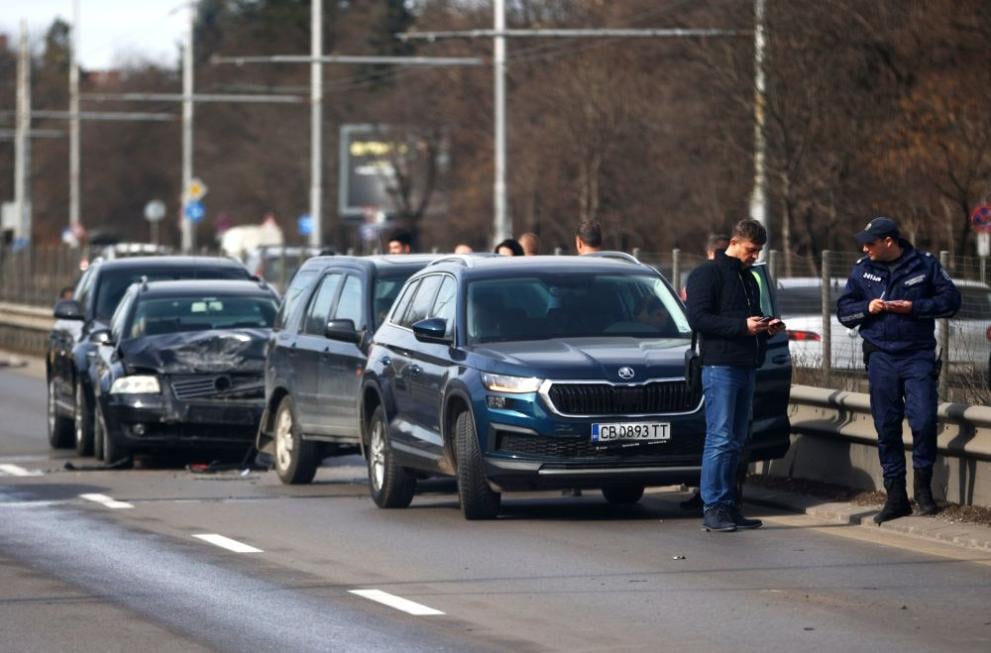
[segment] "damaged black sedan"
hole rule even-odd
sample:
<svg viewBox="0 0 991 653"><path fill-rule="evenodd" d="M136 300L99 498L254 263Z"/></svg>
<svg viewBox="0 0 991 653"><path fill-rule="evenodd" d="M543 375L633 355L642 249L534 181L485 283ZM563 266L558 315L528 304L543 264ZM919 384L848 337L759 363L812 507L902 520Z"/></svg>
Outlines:
<svg viewBox="0 0 991 653"><path fill-rule="evenodd" d="M245 450L252 445L264 403L264 372L265 348L278 307L278 295L262 281L189 281L138 282L130 287L114 315L97 353L96 426L94 447L96 456L111 464L129 460L134 453L187 447L234 448Z"/></svg>

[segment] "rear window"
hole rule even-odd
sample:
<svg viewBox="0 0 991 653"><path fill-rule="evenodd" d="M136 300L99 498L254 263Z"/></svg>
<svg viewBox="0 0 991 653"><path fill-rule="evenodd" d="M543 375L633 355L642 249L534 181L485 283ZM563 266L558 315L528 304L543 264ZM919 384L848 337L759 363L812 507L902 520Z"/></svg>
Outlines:
<svg viewBox="0 0 991 653"><path fill-rule="evenodd" d="M133 283L140 282L143 276L149 281L193 279L246 279L250 276L246 269L234 267L214 268L184 268L149 270L132 269L103 271L99 278L95 300L95 319L103 321L110 319L128 287Z"/></svg>
<svg viewBox="0 0 991 653"><path fill-rule="evenodd" d="M143 300L135 307L128 334L129 338L193 331L246 328L270 328L273 323L278 305L272 296L207 296L197 295Z"/></svg>

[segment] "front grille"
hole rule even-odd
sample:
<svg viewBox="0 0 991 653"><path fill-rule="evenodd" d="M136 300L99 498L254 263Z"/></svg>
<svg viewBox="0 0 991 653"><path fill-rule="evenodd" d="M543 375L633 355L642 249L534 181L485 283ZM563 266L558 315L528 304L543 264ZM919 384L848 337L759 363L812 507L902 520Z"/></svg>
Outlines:
<svg viewBox="0 0 991 653"><path fill-rule="evenodd" d="M670 459L672 463L685 462L687 458L697 459L701 454L704 443L704 433L675 437L668 441L628 443L624 446L618 443L602 444L583 437L562 437L530 436L498 431L497 448L500 453L525 457L565 460L588 459L612 459L655 458L662 457Z"/></svg>
<svg viewBox="0 0 991 653"><path fill-rule="evenodd" d="M264 379L261 373L257 374L202 375L179 377L172 377L171 384L176 399L185 400L203 398L241 399L264 398Z"/></svg>
<svg viewBox="0 0 991 653"><path fill-rule="evenodd" d="M688 412L696 408L701 398L690 391L686 383L679 381L657 381L639 385L581 384L553 383L548 394L555 408L559 413L567 415L620 415Z"/></svg>

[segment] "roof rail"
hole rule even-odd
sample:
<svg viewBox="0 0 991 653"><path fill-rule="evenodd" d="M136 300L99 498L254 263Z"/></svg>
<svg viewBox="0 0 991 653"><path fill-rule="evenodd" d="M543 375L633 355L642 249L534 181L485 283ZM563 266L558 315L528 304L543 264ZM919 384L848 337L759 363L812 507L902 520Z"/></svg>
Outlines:
<svg viewBox="0 0 991 653"><path fill-rule="evenodd" d="M625 261L626 262L640 265L641 263L638 259L629 253L618 251L610 251L600 251L587 254L584 256L593 256Z"/></svg>
<svg viewBox="0 0 991 653"><path fill-rule="evenodd" d="M140 277L141 289L143 291L147 291L148 289L148 279L147 275L143 275Z"/></svg>
<svg viewBox="0 0 991 653"><path fill-rule="evenodd" d="M452 262L461 264L465 267L469 268L473 267L472 255L452 254L434 260L428 264L428 267L439 264Z"/></svg>

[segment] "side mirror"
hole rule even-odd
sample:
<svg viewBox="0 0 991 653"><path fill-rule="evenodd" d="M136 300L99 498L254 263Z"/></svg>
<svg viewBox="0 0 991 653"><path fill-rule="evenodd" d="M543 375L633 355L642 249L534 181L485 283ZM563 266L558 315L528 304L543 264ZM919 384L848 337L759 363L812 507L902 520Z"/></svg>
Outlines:
<svg viewBox="0 0 991 653"><path fill-rule="evenodd" d="M92 331L89 335L90 342L100 345L112 345L113 343L110 330L105 328Z"/></svg>
<svg viewBox="0 0 991 653"><path fill-rule="evenodd" d="M55 304L53 314L56 319L69 320L75 320L82 321L84 318L81 305L75 300L67 299L65 300L60 300Z"/></svg>
<svg viewBox="0 0 991 653"><path fill-rule="evenodd" d="M430 318L416 322L412 326L413 333L417 340L427 342L450 342L451 338L447 336L447 321L442 318Z"/></svg>
<svg viewBox="0 0 991 653"><path fill-rule="evenodd" d="M324 335L329 339L357 344L361 341L361 336L356 329L353 320L347 319L335 319L327 322Z"/></svg>

